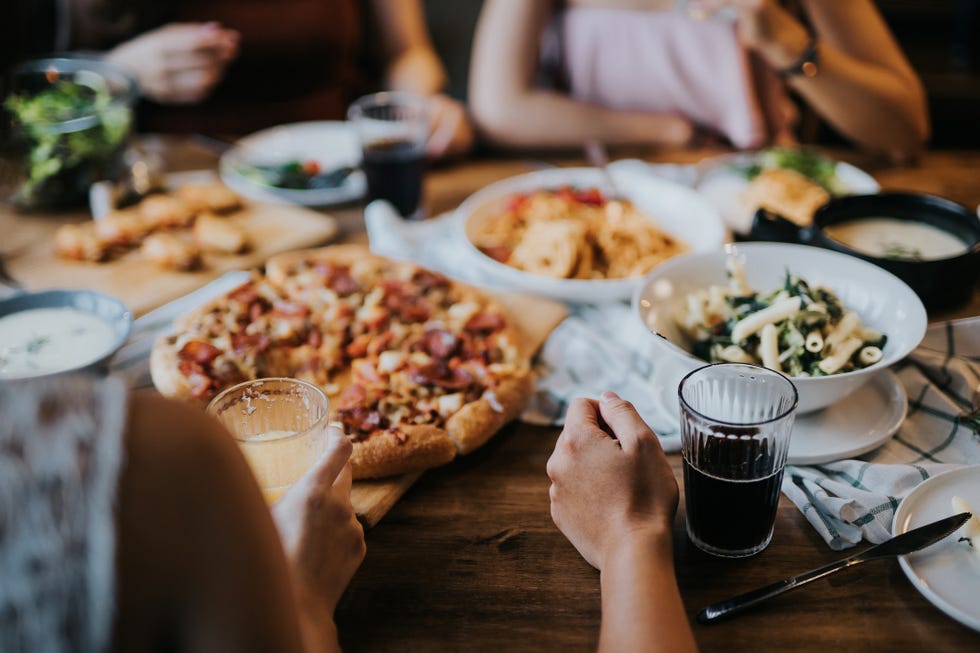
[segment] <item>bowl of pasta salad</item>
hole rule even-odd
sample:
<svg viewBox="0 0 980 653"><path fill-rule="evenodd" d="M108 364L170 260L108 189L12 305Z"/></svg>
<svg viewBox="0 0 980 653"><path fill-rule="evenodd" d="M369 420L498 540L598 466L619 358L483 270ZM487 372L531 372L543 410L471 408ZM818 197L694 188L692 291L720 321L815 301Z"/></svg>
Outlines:
<svg viewBox="0 0 980 653"><path fill-rule="evenodd" d="M566 301L597 303L628 300L650 270L681 253L706 251L720 247L727 235L718 212L692 190L669 180L627 171L613 171L619 196L610 189L602 172L594 168L557 168L528 173L494 183L471 195L456 211L466 255L489 286L535 294Z"/></svg>
<svg viewBox="0 0 980 653"><path fill-rule="evenodd" d="M709 252L688 254L663 264L650 273L633 297L634 312L652 334L657 347L665 355L664 373L679 380L684 373L704 364L716 362L746 362L778 370L790 378L798 389L800 414L829 406L858 388L875 374L907 356L921 341L927 325L926 311L915 292L896 276L872 264L850 256L815 247L777 243L744 243Z"/></svg>

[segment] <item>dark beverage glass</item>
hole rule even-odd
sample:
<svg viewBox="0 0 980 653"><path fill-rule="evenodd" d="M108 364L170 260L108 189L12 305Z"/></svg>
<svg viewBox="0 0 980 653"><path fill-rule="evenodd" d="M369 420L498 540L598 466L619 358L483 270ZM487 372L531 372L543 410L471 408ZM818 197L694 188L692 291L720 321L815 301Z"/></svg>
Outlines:
<svg viewBox="0 0 980 653"><path fill-rule="evenodd" d="M763 550L771 540L782 479L798 397L795 387L785 376L769 369L743 364L717 364L698 368L680 382L681 429L687 532L694 545L711 554L727 557L741 557L753 555Z"/></svg>
<svg viewBox="0 0 980 653"><path fill-rule="evenodd" d="M362 147L362 164L367 180L369 202L380 199L390 201L403 218L416 219L423 215L420 209L425 162L425 145L428 134L429 118L428 104L424 98L409 93L397 92L382 92L362 97L353 103L348 111L348 117L354 127Z"/></svg>

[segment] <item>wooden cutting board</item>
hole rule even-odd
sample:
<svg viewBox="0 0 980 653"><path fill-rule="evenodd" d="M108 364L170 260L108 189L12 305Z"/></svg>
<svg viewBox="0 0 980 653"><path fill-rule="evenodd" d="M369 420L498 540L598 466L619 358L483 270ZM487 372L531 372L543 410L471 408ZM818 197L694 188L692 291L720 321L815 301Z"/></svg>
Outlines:
<svg viewBox="0 0 980 653"><path fill-rule="evenodd" d="M253 246L246 254L231 256L205 255L205 266L192 273L164 270L145 260L135 250L107 263L87 263L64 260L55 256L53 249L53 234L62 223L87 221L87 214L71 214L59 216L34 216L17 214L10 207L0 206L0 234L4 234L1 252L11 275L29 290L52 288L85 288L98 290L119 298L138 316L196 289L229 270L250 268L260 265L273 254L327 243L338 234L338 223L333 217L306 208L247 200L245 207L228 218L239 224L249 235Z"/></svg>
<svg viewBox="0 0 980 653"><path fill-rule="evenodd" d="M541 347L551 332L567 316L567 309L563 304L549 300L511 293L490 293L497 301L507 309L515 325L523 334L529 352L534 353ZM363 523L368 527L374 526L421 475L420 472L387 479L356 481L352 485L351 500L356 512Z"/></svg>

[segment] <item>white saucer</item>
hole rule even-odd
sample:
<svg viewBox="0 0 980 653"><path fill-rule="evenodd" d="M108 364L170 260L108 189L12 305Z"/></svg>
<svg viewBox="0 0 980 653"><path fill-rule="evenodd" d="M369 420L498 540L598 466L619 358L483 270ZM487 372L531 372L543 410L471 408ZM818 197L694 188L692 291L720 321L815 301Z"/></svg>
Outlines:
<svg viewBox="0 0 980 653"><path fill-rule="evenodd" d="M970 550L967 542L958 542L958 536L954 534L918 552L900 558L900 564L905 574L920 593L935 606L959 622L980 632L980 557ZM980 507L980 466L969 466L944 473L926 480L905 497L895 514L892 530L895 535L954 514L950 501L953 496L963 497L975 511Z"/></svg>
<svg viewBox="0 0 980 653"><path fill-rule="evenodd" d="M787 464L800 465L818 464L855 457L879 447L890 439L904 421L907 411L906 393L897 376L889 370L883 370L845 399L824 409L798 417L794 423ZM656 393L662 417L668 415L672 430L677 431L679 409L676 386L671 388L669 383L658 383ZM666 374L665 378L677 378L676 375Z"/></svg>
<svg viewBox="0 0 980 653"><path fill-rule="evenodd" d="M308 190L277 188L256 183L238 172L233 164L237 160L254 161L261 157L261 163L315 160L324 171L346 166L359 166L361 159L360 145L352 127L344 121L309 121L277 126L251 134L241 139L221 157L219 168L223 182L238 193L255 200L311 206L328 206L360 199L366 193L366 177L361 170L354 171L339 187Z"/></svg>

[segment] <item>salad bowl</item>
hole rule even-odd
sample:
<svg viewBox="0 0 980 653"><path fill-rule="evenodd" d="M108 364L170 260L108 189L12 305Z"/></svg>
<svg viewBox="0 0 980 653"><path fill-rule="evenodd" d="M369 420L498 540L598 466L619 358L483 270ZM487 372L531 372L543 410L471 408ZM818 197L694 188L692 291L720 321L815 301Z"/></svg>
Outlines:
<svg viewBox="0 0 980 653"><path fill-rule="evenodd" d="M810 246L760 242L728 245L723 249L682 255L659 266L649 274L633 296L633 312L651 334L672 388L688 372L708 362L692 354L693 344L675 319L691 293L713 286L726 286L726 261L731 254L743 259L746 279L751 289L764 293L782 288L788 273L798 276L812 287L822 286L834 292L844 308L857 314L862 324L883 334L885 338L880 360L859 369L822 376L789 376L799 392L798 414L807 413L829 406L856 390L881 370L886 369L906 356L918 345L925 333L927 318L923 304L913 290L897 277L875 265L848 255Z"/></svg>

